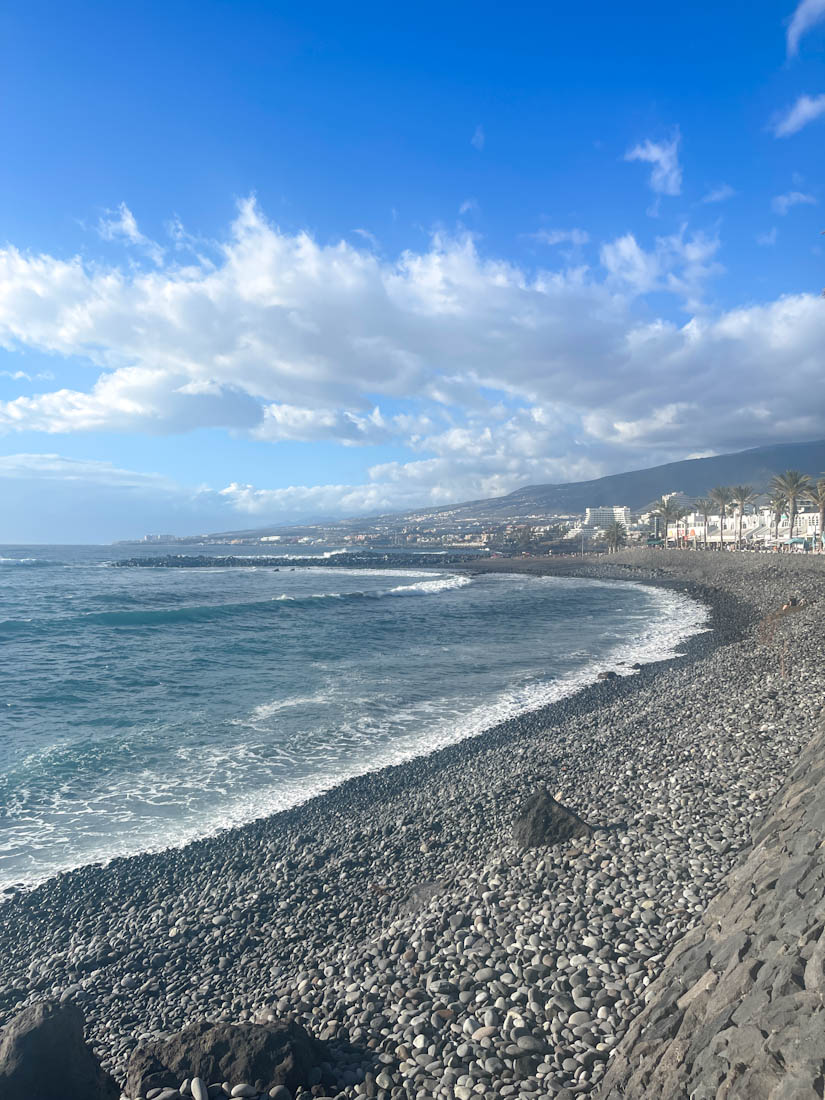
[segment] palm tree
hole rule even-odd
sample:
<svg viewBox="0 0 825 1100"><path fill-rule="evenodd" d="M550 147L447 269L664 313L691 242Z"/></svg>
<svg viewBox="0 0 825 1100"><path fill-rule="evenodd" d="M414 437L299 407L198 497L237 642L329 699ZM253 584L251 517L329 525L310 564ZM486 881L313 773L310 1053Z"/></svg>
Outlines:
<svg viewBox="0 0 825 1100"><path fill-rule="evenodd" d="M807 475L795 470L787 470L783 474L773 477L772 488L774 492L783 495L787 502L789 517L789 543L793 538L793 532L799 503L809 496L812 488L810 479Z"/></svg>
<svg viewBox="0 0 825 1100"><path fill-rule="evenodd" d="M707 550L708 538L708 521L713 508L713 502L708 498L700 498L695 501L695 510L703 516L704 526L703 546Z"/></svg>
<svg viewBox="0 0 825 1100"><path fill-rule="evenodd" d="M625 525L617 521L608 526L605 530L605 538L611 552L617 552L619 548L625 545L627 537L627 531Z"/></svg>
<svg viewBox="0 0 825 1100"><path fill-rule="evenodd" d="M816 506L818 510L817 549L822 551L823 545L823 535L825 532L825 475L820 475L820 477L814 482L810 491L810 499Z"/></svg>
<svg viewBox="0 0 825 1100"><path fill-rule="evenodd" d="M685 513L683 509L673 497L662 497L651 509L652 513L659 516L662 522L664 529L664 548L668 550L668 545L667 530L670 523L678 523Z"/></svg>
<svg viewBox="0 0 825 1100"><path fill-rule="evenodd" d="M710 490L709 495L711 501L718 511L719 515L719 545L720 551L723 547L724 537L724 522L727 510L731 500L731 489L727 486L717 486Z"/></svg>
<svg viewBox="0 0 825 1100"><path fill-rule="evenodd" d="M742 525L744 512L745 508L750 506L756 498L751 486L747 485L737 485L730 488L731 503L737 508L737 532L736 545L737 549L741 549L742 537Z"/></svg>
<svg viewBox="0 0 825 1100"><path fill-rule="evenodd" d="M774 529L774 542L778 545L778 534L781 517L787 507L787 502L785 497L780 493L774 491L769 504L773 515Z"/></svg>

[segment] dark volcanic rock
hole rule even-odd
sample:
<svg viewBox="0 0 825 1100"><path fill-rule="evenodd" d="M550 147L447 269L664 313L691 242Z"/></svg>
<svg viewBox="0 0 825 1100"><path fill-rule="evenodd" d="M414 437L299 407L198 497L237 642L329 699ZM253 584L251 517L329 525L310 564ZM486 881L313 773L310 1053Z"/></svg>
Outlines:
<svg viewBox="0 0 825 1100"><path fill-rule="evenodd" d="M523 805L513 824L513 841L516 846L523 848L554 845L573 838L591 835L593 829L573 812L554 799L547 790L542 790L531 796Z"/></svg>
<svg viewBox="0 0 825 1100"><path fill-rule="evenodd" d="M730 873L726 887L708 909L703 921L676 944L659 979L648 987L647 1004L615 1052L598 1095L605 1100L640 1100L652 1096L670 1100L686 1097L740 1097L750 1100L800 1100L821 1097L825 1075L825 910L825 849L825 731L821 731L805 752L768 817L755 832L751 855Z"/></svg>
<svg viewBox="0 0 825 1100"><path fill-rule="evenodd" d="M168 1037L144 1044L135 1050L129 1061L126 1090L130 1096L143 1095L152 1088L175 1087L186 1078L199 1077L208 1082L220 1081L245 1082L262 1091L283 1084L292 1090L311 1084L309 1079L319 1060L320 1048L298 1023L280 1021L270 1024L231 1024L202 1021Z"/></svg>
<svg viewBox="0 0 825 1100"><path fill-rule="evenodd" d="M41 1002L27 1008L9 1022L0 1033L0 1096L5 1100L43 1100L53 1097L63 1100L116 1100L121 1092L112 1078L102 1069L93 1053L84 1042L83 1015L78 1007L70 1003Z"/></svg>

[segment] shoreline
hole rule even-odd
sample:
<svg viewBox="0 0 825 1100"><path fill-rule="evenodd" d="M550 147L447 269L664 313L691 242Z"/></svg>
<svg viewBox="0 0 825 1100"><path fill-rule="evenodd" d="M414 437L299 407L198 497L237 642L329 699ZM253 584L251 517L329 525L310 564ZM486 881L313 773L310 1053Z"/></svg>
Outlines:
<svg viewBox="0 0 825 1100"><path fill-rule="evenodd" d="M285 815L298 814L310 804L329 798L348 797L354 785L385 772L408 768L414 772L428 760L435 771L461 763L466 757L519 736L521 724L540 722L552 725L565 720L571 712L585 714L604 704L605 699L628 695L637 682L647 682L663 668L700 659L726 639L738 637L748 619L747 612L716 592L668 578L630 576L620 570L610 576L603 562L571 568L565 560L560 570L551 559L532 559L525 563L518 559L496 559L510 568L479 568L477 563L454 564L444 568L450 573L482 577L490 574L552 576L607 582L615 581L646 585L687 596L706 609L708 616L707 626L677 641L675 654L660 660L647 661L631 675L620 675L606 684L595 679L576 687L549 704L525 710L454 742L430 749L396 763L385 764L345 778L287 807L264 814L242 823L223 827L181 843L88 862L57 872L33 884L22 883L0 888L0 913L9 902L31 894L57 880L93 869L104 872L113 865L125 861L162 857L171 852L184 852L192 846L206 844L242 831L281 821ZM362 796L368 801L371 792L367 789ZM401 774L393 777L403 783L405 776ZM400 566L392 572L404 572ZM450 758L450 750L459 750Z"/></svg>
<svg viewBox="0 0 825 1100"><path fill-rule="evenodd" d="M648 582L697 596L710 606L712 631L689 638L682 656L644 666L636 675L597 684L429 755L360 776L287 811L185 846L67 871L0 907L0 949L9 963L0 992L1 1020L46 995L68 996L84 1006L94 1046L120 1081L137 1040L201 1018L250 1019L260 1014L292 1015L329 1044L336 1085L321 1095L466 1098L485 1082L494 1097L575 1095L596 1089L611 1052L644 1004L644 992L673 943L698 920L749 839L748 823L764 811L806 742L806 730L785 719L775 697L798 699L817 668L809 602L823 591L818 569L781 562L690 562L690 554L656 552L566 567L588 577ZM597 829L591 843L517 852L509 837L513 814L529 793L546 784ZM806 607L779 626L793 652L805 655L805 684L777 672L775 647L752 644L756 620L795 593L806 597ZM446 1013L446 1023L411 1024L427 1003ZM413 1038L426 1034L427 1064L415 1061ZM548 564L531 558L510 573ZM527 913L537 945L521 930ZM598 948L582 943L581 923Z"/></svg>

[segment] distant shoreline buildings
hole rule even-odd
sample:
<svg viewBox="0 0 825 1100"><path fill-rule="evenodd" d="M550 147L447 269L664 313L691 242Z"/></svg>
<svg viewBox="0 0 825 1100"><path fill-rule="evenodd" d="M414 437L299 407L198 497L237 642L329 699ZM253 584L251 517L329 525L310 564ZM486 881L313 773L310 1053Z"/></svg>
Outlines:
<svg viewBox="0 0 825 1100"><path fill-rule="evenodd" d="M264 545L281 549L310 547L376 549L408 548L423 551L475 550L480 552L541 554L576 553L602 545L611 526L622 524L627 545L666 545L673 547L733 547L741 540L742 548L817 547L819 540L819 515L810 502L800 500L792 533L787 511L778 517L768 496L760 493L741 517L731 505L724 517L720 539L720 514L705 514L696 508L697 502L675 490L661 499L674 501L682 511L678 522L669 522L665 533L656 501L637 511L619 504L591 506L582 514L539 513L496 519L484 515L459 517L446 512L394 517L385 516L357 521L289 527L275 530L178 537L170 535L146 535L138 541L147 544L188 544Z"/></svg>

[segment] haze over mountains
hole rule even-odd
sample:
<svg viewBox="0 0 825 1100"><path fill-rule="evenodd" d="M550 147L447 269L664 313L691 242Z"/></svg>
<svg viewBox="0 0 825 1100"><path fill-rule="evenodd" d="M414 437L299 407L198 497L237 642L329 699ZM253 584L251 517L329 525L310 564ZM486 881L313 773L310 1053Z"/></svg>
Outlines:
<svg viewBox="0 0 825 1100"><path fill-rule="evenodd" d="M427 518L456 523L480 519L498 523L514 522L545 514L582 514L588 506L624 505L633 510L640 510L666 493L679 491L690 497L704 496L715 485L749 484L757 491L767 489L773 476L787 469L796 469L814 476L825 471L825 440L807 442L773 445L710 457L678 461L640 470L629 471L582 482L527 486L503 496L393 514L330 522L324 526L344 528L368 527L377 520L401 525ZM282 525L243 531L223 532L222 537L275 533L287 529Z"/></svg>

